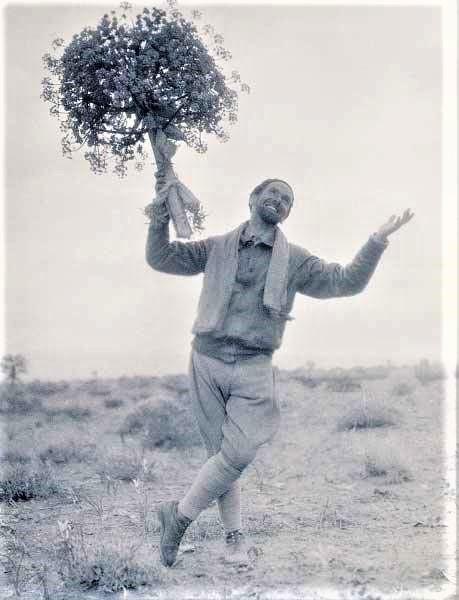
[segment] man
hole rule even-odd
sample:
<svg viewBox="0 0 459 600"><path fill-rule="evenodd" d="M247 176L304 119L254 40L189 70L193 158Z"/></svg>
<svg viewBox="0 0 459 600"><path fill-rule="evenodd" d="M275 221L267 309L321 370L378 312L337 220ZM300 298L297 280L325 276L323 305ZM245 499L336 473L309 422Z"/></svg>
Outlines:
<svg viewBox="0 0 459 600"><path fill-rule="evenodd" d="M250 219L228 234L191 242L169 242L169 217L165 202L167 185L158 180L158 194L151 206L151 217L146 250L146 260L153 269L170 274L192 275L204 272L204 280L195 323L189 374L191 400L198 425L209 456L191 487L180 501L164 503L159 509L161 562L168 567L175 562L180 542L189 524L216 499L226 534L226 561L242 564L247 560L244 537L241 530L240 497L240 475L254 458L259 447L273 437L279 425L279 411L272 354L280 345L296 292L317 298L330 298L353 295L361 292L369 281L388 242L387 237L409 221L413 215L408 208L401 218L393 216L372 235L349 265L343 267L335 263L328 263L296 245L289 244L278 226L289 216L294 200L293 191L287 182L277 179L267 179L255 188L249 197Z"/></svg>

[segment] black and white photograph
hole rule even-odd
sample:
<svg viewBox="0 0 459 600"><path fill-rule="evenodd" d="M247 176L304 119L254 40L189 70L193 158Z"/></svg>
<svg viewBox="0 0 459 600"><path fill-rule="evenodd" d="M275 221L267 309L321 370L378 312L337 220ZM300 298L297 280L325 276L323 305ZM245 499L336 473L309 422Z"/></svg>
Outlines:
<svg viewBox="0 0 459 600"><path fill-rule="evenodd" d="M457 598L456 556L457 241L457 6L454 1L280 2L151 0L147 2L11 2L2 4L3 159L2 164L2 291L0 421L0 598L32 600L427 600Z"/></svg>

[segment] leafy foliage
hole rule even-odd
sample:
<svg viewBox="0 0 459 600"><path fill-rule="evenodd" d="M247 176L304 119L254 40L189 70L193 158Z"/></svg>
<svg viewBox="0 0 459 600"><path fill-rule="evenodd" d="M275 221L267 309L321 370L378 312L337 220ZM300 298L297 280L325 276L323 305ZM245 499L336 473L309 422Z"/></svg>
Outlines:
<svg viewBox="0 0 459 600"><path fill-rule="evenodd" d="M207 150L202 134L213 134L223 141L227 139L227 134L221 123L226 118L231 124L237 120L238 90L249 92L248 86L242 82L238 72L233 71L230 77L233 87L228 86L226 77L217 65L217 60L228 61L232 55L223 47L223 38L206 24L201 35L195 22L201 18L199 11L193 11L191 20L186 19L176 7L174 0L169 0L168 9L146 8L135 17L128 16L131 7L125 2L120 7L125 10L120 15L115 11L105 14L95 28L86 27L65 46L61 37L53 41L53 53L46 53L42 60L49 74L42 82L42 98L50 104L50 113L59 117L63 134L62 147L64 155L69 156L84 145L88 146L85 156L95 174L107 171L111 156L115 161L115 172L122 177L127 173L127 161L135 160L137 168L142 168L145 156L143 144L149 131L163 130L169 138L183 141L199 152ZM208 49L203 40L205 36L213 49Z"/></svg>
<svg viewBox="0 0 459 600"><path fill-rule="evenodd" d="M14 354L6 354L2 359L0 366L2 371L6 377L9 382L14 383L19 379L19 374L27 373L27 364L26 360L24 356L20 354L12 355Z"/></svg>

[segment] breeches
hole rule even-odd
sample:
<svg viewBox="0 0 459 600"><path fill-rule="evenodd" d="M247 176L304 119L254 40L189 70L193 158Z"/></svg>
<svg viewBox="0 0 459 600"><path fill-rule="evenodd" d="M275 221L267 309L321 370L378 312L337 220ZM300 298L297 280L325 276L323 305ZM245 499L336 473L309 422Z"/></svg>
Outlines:
<svg viewBox="0 0 459 600"><path fill-rule="evenodd" d="M191 355L189 372L190 386L190 396L196 420L209 457L221 452L222 457L229 466L240 472L253 460L259 447L272 439L279 427L280 417L276 381L276 370L272 365L272 358L262 355L238 360L234 363L227 363L207 356L193 350Z"/></svg>

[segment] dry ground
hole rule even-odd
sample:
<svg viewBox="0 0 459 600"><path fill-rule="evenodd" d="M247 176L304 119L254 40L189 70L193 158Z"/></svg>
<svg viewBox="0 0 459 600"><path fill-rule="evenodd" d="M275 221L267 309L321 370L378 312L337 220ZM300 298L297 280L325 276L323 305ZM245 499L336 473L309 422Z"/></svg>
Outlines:
<svg viewBox="0 0 459 600"><path fill-rule="evenodd" d="M187 532L177 564L169 570L161 566L158 559L158 528L155 511L162 501L181 498L206 456L201 446L176 448L165 446L141 451L141 433L134 431L121 438L118 431L126 422L126 417L143 406L152 407L165 399L187 405L185 377L145 378L72 382L60 392L42 395L42 408L28 414L3 414L6 421L2 434L3 470L14 463L13 451L33 464L50 465L61 491L47 498L3 503L0 527L5 541L25 541L26 553L22 559L4 548L3 598L14 597L14 579L23 598L82 599L105 597L102 575L89 591L75 584L62 568L67 551L81 552L81 541L88 554L100 549L99 564L111 563L108 547L124 557L132 546L133 571L149 573L149 586L113 596L121 598L242 598L246 599L335 597L376 598L387 594L402 598L428 598L442 590L453 590L454 576L448 568L445 543L447 512L455 497L445 478L442 433L442 380L421 385L410 368L393 368L386 378L360 381L363 387L349 391L326 382L309 388L307 375L296 372L279 372L282 428L276 439L262 450L243 476L243 518L251 543L251 567L243 569L225 567L221 561L222 531L214 505ZM89 408L91 414L64 412L55 410L72 407ZM63 453L55 462L56 446ZM41 452L45 462L35 459Z"/></svg>

